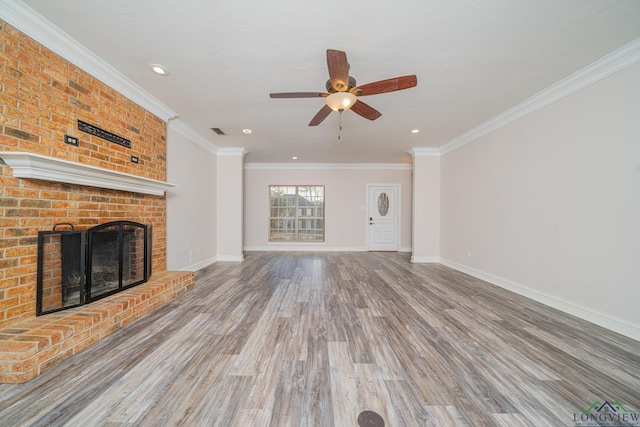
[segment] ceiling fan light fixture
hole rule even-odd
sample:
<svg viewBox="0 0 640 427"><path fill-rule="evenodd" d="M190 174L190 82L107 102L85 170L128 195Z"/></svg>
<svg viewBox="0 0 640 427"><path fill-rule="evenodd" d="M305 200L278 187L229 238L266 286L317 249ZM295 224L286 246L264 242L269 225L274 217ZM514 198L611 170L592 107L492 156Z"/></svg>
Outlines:
<svg viewBox="0 0 640 427"><path fill-rule="evenodd" d="M337 111L344 111L350 109L354 105L358 98L353 94L349 92L337 92L331 94L325 98L326 103L332 110Z"/></svg>

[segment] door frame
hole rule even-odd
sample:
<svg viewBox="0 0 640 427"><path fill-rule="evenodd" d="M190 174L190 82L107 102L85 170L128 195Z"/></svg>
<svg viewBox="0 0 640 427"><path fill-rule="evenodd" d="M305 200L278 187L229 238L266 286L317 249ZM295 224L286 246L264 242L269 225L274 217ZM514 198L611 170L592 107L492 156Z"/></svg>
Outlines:
<svg viewBox="0 0 640 427"><path fill-rule="evenodd" d="M370 248L369 216L370 200L370 192L372 187L392 187L396 189L397 198L396 205L396 219L397 223L396 232L396 246L395 251L400 251L401 245L402 228L401 215L402 211L401 198L401 191L402 183L366 183L366 202L365 215L366 239L366 251L372 251Z"/></svg>

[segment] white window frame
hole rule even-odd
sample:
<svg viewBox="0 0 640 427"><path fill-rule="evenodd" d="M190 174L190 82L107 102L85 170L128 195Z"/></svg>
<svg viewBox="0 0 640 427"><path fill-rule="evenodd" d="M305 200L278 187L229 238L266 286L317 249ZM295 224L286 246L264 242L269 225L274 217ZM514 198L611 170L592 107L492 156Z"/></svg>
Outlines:
<svg viewBox="0 0 640 427"><path fill-rule="evenodd" d="M326 234L325 223L325 203L326 197L324 185L268 185L269 197L269 220L268 239L270 243L276 242L297 243L324 243ZM321 188L321 196L316 195L317 200L310 201L318 204L300 206L300 199L308 200L305 196L300 194L300 188L314 187ZM285 189L285 197L277 203L273 203L273 189L279 187ZM315 236L311 239L303 239L309 235ZM305 224L305 229L300 229L300 224ZM309 228L307 224L313 224L314 228ZM316 214L312 216L307 216L311 212ZM279 234L282 238L273 238ZM311 231L314 233L307 233L303 231ZM294 193L289 192L293 187ZM286 199L286 203L281 202ZM280 226L275 226L276 222Z"/></svg>

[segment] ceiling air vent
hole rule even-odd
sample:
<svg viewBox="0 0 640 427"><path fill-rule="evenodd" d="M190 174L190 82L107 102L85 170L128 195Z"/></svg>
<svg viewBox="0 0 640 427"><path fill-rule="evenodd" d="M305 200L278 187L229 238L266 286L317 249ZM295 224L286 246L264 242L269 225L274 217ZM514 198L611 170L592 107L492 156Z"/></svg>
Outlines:
<svg viewBox="0 0 640 427"><path fill-rule="evenodd" d="M221 135L227 135L219 128L212 128L210 129L216 133L216 134Z"/></svg>

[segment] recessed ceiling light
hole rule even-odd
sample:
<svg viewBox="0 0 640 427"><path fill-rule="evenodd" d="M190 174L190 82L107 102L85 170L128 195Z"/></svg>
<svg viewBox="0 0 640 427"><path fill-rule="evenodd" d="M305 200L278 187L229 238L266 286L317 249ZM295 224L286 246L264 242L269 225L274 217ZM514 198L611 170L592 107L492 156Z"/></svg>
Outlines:
<svg viewBox="0 0 640 427"><path fill-rule="evenodd" d="M159 75L166 76L170 74L168 69L164 66L159 64L151 64L150 66L153 72Z"/></svg>
<svg viewBox="0 0 640 427"><path fill-rule="evenodd" d="M418 129L415 129L411 130L412 135L413 134L416 134L420 132L420 130Z"/></svg>
<svg viewBox="0 0 640 427"><path fill-rule="evenodd" d="M252 132L252 130L250 129L243 129L242 132L246 134L251 134Z"/></svg>
<svg viewBox="0 0 640 427"><path fill-rule="evenodd" d="M292 159L292 160L296 160L299 158L297 156L293 156Z"/></svg>

